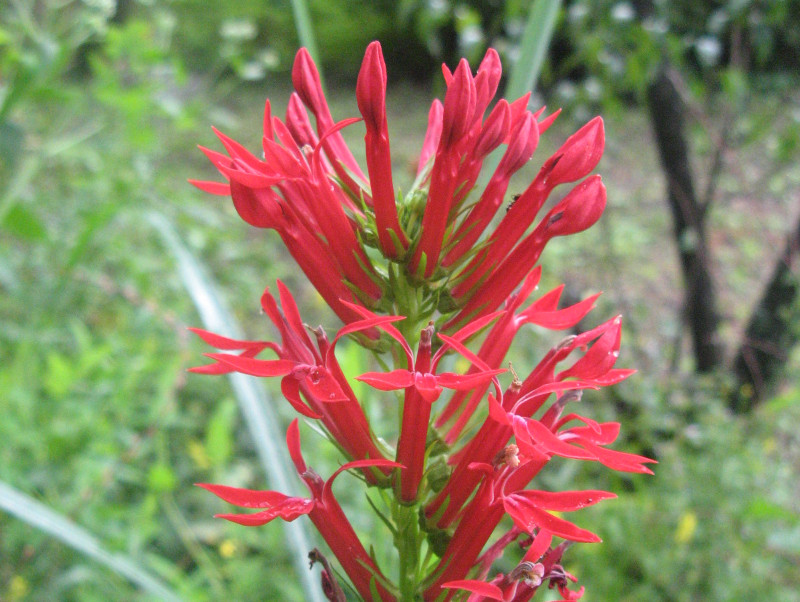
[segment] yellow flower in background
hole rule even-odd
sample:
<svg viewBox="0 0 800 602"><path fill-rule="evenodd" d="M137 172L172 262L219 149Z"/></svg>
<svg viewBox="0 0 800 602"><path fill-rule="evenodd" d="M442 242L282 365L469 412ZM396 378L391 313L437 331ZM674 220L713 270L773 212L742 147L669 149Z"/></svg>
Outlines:
<svg viewBox="0 0 800 602"><path fill-rule="evenodd" d="M681 516L675 533L674 538L677 543L687 543L692 539L696 531L698 522L697 515L691 511L687 511Z"/></svg>
<svg viewBox="0 0 800 602"><path fill-rule="evenodd" d="M222 541L219 547L219 553L221 557L226 558L230 558L234 556L237 550L237 543L233 540L227 539Z"/></svg>
<svg viewBox="0 0 800 602"><path fill-rule="evenodd" d="M24 599L29 594L30 588L26 579L19 575L15 575L10 581L7 592L9 601L15 601Z"/></svg>

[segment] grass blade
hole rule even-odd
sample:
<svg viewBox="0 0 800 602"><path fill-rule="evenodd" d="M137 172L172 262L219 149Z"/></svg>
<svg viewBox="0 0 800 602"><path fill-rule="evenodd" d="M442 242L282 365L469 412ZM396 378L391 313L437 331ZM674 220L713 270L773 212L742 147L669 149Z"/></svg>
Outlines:
<svg viewBox="0 0 800 602"><path fill-rule="evenodd" d="M312 22L307 4L305 0L291 0L292 10L300 44L306 48L320 71L320 79L324 86L324 80L321 68L320 58L318 52L315 37L313 31Z"/></svg>
<svg viewBox="0 0 800 602"><path fill-rule="evenodd" d="M275 443L283 440L283 434L278 431L279 417L275 414L263 389L255 378L237 373L231 373L229 378L261 463L271 486L280 491L288 493L294 490L297 484L288 477L294 472L283 448ZM183 244L169 221L161 213L151 212L146 217L159 233L177 261L179 274L194 303L205 329L233 338L242 338L242 330L223 303L215 285L197 260ZM294 563L305 592L305 599L314 602L323 602L321 591L308 568L307 554L312 548L308 535L299 520L284 524Z"/></svg>
<svg viewBox="0 0 800 602"><path fill-rule="evenodd" d="M562 0L534 0L530 10L524 31L520 41L519 56L512 70L505 97L512 99L518 98L529 91L534 90L554 31L556 19Z"/></svg>
<svg viewBox="0 0 800 602"><path fill-rule="evenodd" d="M0 481L0 508L29 524L60 540L69 546L102 564L129 580L158 599L170 602L180 602L181 598L161 581L144 569L129 556L110 552L103 548L99 540L77 524L38 501L4 482Z"/></svg>

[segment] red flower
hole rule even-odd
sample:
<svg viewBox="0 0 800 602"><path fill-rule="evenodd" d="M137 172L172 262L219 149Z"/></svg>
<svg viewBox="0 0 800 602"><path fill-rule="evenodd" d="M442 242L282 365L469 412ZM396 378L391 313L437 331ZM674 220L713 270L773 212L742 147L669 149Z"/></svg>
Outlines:
<svg viewBox="0 0 800 602"><path fill-rule="evenodd" d="M480 326L475 324L451 337L439 335L445 343L431 358L431 344L434 328L430 325L422 331L417 356L415 360L410 347L398 331L387 323L380 326L399 343L405 353L408 368L394 370L388 373L372 372L363 374L356 378L383 391L405 389L402 424L397 447L396 460L405 467L400 477L399 496L403 501L408 502L415 500L423 476L432 403L436 401L444 388L467 391L486 383L504 370L491 370L459 342L471 334ZM481 371L465 375L450 373L435 373L438 363L450 348L458 351L477 364ZM370 316L368 310L361 309L362 316Z"/></svg>
<svg viewBox="0 0 800 602"><path fill-rule="evenodd" d="M277 281L283 312L267 288L261 300L263 310L281 334L282 344L266 342L236 341L198 329L191 329L209 344L224 350L244 350L241 354L217 353L205 354L217 363L197 368L191 368L193 372L219 374L233 371L260 377L282 376L281 389L284 396L294 409L306 417L320 420L338 443L353 459L382 458L383 454L376 445L365 414L342 372L334 354L336 343L347 334L366 331L403 318L389 316L358 319L341 329L331 344L320 327L317 331L317 345L312 343L302 322L294 299L282 282ZM280 359L264 360L255 358L264 348L273 351Z"/></svg>
<svg viewBox="0 0 800 602"><path fill-rule="evenodd" d="M293 497L274 491L258 491L211 484L197 484L230 503L247 508L257 508L262 510L251 514L218 514L217 517L248 526L264 525L277 518L290 522L303 515L308 515L333 552L364 599L372 599L372 586L379 592L381 600L395 600L395 596L388 591L384 585L387 581L362 545L332 491L332 484L336 477L344 471L355 468L380 467L399 467L397 463L387 460L358 460L344 464L326 481L306 465L301 453L298 424L296 419L290 424L287 434L287 446L298 473L312 494L310 498Z"/></svg>

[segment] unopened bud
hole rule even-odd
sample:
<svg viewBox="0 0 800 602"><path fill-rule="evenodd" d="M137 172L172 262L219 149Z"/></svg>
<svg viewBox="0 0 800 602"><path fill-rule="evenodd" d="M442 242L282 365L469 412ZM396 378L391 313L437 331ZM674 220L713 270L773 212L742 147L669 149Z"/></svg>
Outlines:
<svg viewBox="0 0 800 602"><path fill-rule="evenodd" d="M462 138L469 130L472 124L472 119L476 101L475 83L466 59L462 59L454 73L452 81L449 85L445 96L442 134L440 143L447 148Z"/></svg>
<svg viewBox="0 0 800 602"><path fill-rule="evenodd" d="M359 72L356 89L356 97L359 110L364 118L367 128L377 131L383 128L386 120L385 109L385 101L387 78L386 69L380 44L376 40L368 46Z"/></svg>
<svg viewBox="0 0 800 602"><path fill-rule="evenodd" d="M476 156L481 158L487 155L500 145L506 136L510 126L510 109L507 101L501 99L495 106L484 123L474 151Z"/></svg>
<svg viewBox="0 0 800 602"><path fill-rule="evenodd" d="M566 140L564 144L546 161L537 177L543 185L552 188L563 183L576 181L582 178L592 171L599 161L602 155L604 147L604 128L602 119L598 116L585 125Z"/></svg>
<svg viewBox="0 0 800 602"><path fill-rule="evenodd" d="M302 47L296 55L292 71L292 80L294 87L304 104L316 115L322 107L326 105L321 85L321 82L318 71L307 49Z"/></svg>
<svg viewBox="0 0 800 602"><path fill-rule="evenodd" d="M545 218L542 223L546 236L551 237L568 235L583 231L591 226L599 219L606 205L606 190L598 174L585 180L573 188L567 196L554 206Z"/></svg>

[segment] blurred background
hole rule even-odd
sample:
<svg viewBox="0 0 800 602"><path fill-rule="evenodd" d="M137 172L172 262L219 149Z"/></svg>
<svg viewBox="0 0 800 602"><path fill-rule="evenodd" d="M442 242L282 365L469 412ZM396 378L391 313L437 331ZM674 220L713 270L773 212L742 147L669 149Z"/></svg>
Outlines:
<svg viewBox="0 0 800 602"><path fill-rule="evenodd" d="M555 462L544 484L560 489L610 489L621 498L581 512L576 521L602 536L605 543L572 547L565 564L587 588L585 600L800 600L800 345L800 0L661 1L341 0L237 0L211 4L198 0L6 0L0 4L0 573L0 600L304 600L296 550L279 524L250 530L211 518L228 507L192 485L197 481L277 489L265 470L282 462L257 441L269 431L242 410L242 392L224 378L186 374L207 349L186 330L229 313L250 339L274 338L257 305L263 288L283 278L301 301L307 321L335 331L338 323L297 271L274 233L247 227L224 198L205 195L185 180L217 178L196 144L222 151L211 124L257 151L265 97L282 116L288 99L292 59L301 42L314 44L335 120L358 115L353 88L363 52L373 38L382 41L389 77L389 125L398 185L408 188L432 97L444 95L440 63L453 67L462 55L476 65L489 45L499 50L508 75L526 58L532 31L546 42L533 103L564 111L515 185L521 192L546 158L579 126L597 113L605 118L607 147L599 168L610 194L605 216L591 231L551 243L542 258L547 286L565 283L571 300L604 290L588 326L622 312L626 324L620 365L639 369L638 375L609 391L584 396L582 414L623 423L619 448L659 459L653 478ZM511 354L522 372L553 342L549 334L529 330ZM269 427L278 446L292 414L278 399L277 383L266 382ZM324 441L304 436L304 450L320 473L329 474L338 457ZM221 307L198 312L198 291L220 291ZM344 131L354 153L363 157L363 130L357 124ZM360 355L342 349L342 363L357 374ZM341 487L345 502L363 507L362 493ZM551 31L530 15L546 4ZM356 528L370 534L370 517L358 516ZM292 473L293 493L305 493ZM391 421L379 407L372 416Z"/></svg>

